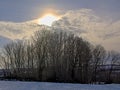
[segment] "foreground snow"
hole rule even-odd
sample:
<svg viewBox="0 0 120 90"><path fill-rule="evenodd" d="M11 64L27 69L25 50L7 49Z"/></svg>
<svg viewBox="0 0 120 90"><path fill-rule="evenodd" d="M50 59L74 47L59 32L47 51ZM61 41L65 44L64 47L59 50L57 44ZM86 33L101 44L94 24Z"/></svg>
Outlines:
<svg viewBox="0 0 120 90"><path fill-rule="evenodd" d="M0 81L0 90L120 90L120 84L116 84L104 85L92 85L82 84L84 85L80 84L70 84L56 83L48 83L34 82L26 82L12 81Z"/></svg>

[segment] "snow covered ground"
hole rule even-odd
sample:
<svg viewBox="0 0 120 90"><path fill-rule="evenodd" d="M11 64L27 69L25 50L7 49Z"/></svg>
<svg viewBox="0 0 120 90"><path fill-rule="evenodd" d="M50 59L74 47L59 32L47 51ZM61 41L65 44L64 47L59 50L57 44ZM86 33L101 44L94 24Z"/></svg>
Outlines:
<svg viewBox="0 0 120 90"><path fill-rule="evenodd" d="M50 83L36 82L27 82L13 81L0 81L0 90L120 90L120 84L116 84L102 85L94 85L80 84L71 84L57 83Z"/></svg>

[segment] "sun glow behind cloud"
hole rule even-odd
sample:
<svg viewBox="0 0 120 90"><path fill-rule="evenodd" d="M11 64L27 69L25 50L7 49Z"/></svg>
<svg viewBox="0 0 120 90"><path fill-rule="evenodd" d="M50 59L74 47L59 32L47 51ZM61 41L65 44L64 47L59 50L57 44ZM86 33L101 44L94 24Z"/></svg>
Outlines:
<svg viewBox="0 0 120 90"><path fill-rule="evenodd" d="M38 19L38 24L39 24L42 25L40 24L51 26L53 22L59 20L61 18L59 16L51 14L47 14L42 17Z"/></svg>
<svg viewBox="0 0 120 90"><path fill-rule="evenodd" d="M63 30L74 33L82 37L90 42L97 44L101 44L102 45L108 50L113 50L120 51L119 44L120 46L119 38L120 40L120 20L119 20L112 22L112 21L99 16L91 9L79 9L81 10L67 11L65 14L55 13L51 11L47 11L41 15L38 16L41 18L30 21L20 23L6 22L0 22L0 36L6 37L12 39L12 40L17 39L24 39L28 38L36 31L45 29L45 28L49 30ZM51 24L49 24L49 25L53 25L49 27L46 26L46 27L42 25L37 25L42 23L40 21L40 20L49 16L49 15L56 18L54 19L53 17ZM46 24L46 22L42 24ZM46 19L47 21L49 20L47 19ZM55 21L56 20L58 21ZM48 22L47 24L48 25Z"/></svg>

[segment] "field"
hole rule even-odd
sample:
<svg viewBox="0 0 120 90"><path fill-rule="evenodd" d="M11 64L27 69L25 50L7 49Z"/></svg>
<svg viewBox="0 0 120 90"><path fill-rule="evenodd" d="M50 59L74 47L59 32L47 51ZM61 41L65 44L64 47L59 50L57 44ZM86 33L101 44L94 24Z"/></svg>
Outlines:
<svg viewBox="0 0 120 90"><path fill-rule="evenodd" d="M94 85L80 84L70 84L58 83L54 83L40 82L27 82L13 81L0 81L0 90L120 90L120 84L114 84L100 85Z"/></svg>

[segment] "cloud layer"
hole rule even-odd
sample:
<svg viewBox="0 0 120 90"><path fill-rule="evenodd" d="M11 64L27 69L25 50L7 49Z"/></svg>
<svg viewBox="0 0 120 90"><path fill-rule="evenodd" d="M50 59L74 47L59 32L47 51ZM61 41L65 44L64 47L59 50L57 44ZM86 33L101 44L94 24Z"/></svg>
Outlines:
<svg viewBox="0 0 120 90"><path fill-rule="evenodd" d="M36 32L34 31L39 30L39 28L41 28L39 25L35 24L32 22L26 22L20 23L6 22L0 22L0 35L3 36L7 37L11 39L23 39L21 38L32 36L30 35L34 33L32 32Z"/></svg>
<svg viewBox="0 0 120 90"><path fill-rule="evenodd" d="M36 24L35 21L35 20L31 21L19 23L11 22L5 22L1 21L0 24L0 47L2 47L6 44L13 40L22 40L29 39L34 33L35 32L44 28L48 26L40 25Z"/></svg>
<svg viewBox="0 0 120 90"><path fill-rule="evenodd" d="M119 48L120 42L120 20L116 21L113 22L112 19L107 20L104 18L99 17L93 10L89 9L80 9L82 10L71 11L67 12L63 17L61 20L54 22L53 27L58 28L63 30L67 30L72 32L86 39L95 44L101 44L107 49L120 51L120 46Z"/></svg>
<svg viewBox="0 0 120 90"><path fill-rule="evenodd" d="M57 21L56 20L50 28L52 29L53 28L60 30L64 30L75 33L75 34L80 36L91 42L95 44L102 44L106 49L111 50L115 50L120 51L120 46L119 48L120 42L120 20L116 21L113 22L112 19L107 20L98 16L93 10L89 9L81 9L79 10L69 11L65 13L61 19ZM32 21L28 21L28 22L19 23L7 22L0 22L0 36L8 38L13 40L18 39L20 39L29 38L35 31L40 30L44 28L44 26L36 24L36 23Z"/></svg>

